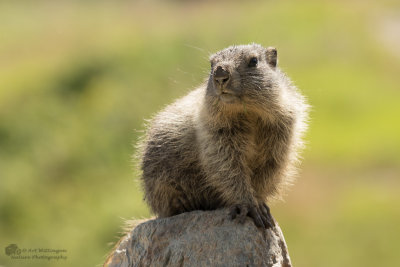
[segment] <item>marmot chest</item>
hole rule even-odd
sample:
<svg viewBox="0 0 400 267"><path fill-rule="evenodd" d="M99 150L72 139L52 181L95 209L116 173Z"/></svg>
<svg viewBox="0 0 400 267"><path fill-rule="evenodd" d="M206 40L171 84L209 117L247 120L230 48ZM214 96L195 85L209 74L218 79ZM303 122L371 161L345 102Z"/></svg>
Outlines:
<svg viewBox="0 0 400 267"><path fill-rule="evenodd" d="M244 149L244 154L246 161L247 165L252 169L254 170L264 162L269 153L268 148L265 144L260 138L260 134L258 131L258 129L254 129L251 133L246 136L247 139L245 148Z"/></svg>
<svg viewBox="0 0 400 267"><path fill-rule="evenodd" d="M268 158L270 154L270 148L268 145L270 136L265 128L258 119L253 121L249 121L242 126L238 132L236 136L239 140L238 141L241 147L241 151L243 154L247 166L254 170L265 162Z"/></svg>

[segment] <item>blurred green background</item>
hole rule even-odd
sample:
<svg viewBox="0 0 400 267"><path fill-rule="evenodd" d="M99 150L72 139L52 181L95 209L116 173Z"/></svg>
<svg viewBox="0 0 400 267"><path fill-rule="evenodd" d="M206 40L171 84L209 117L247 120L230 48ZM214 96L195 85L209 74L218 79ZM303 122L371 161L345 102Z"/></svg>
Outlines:
<svg viewBox="0 0 400 267"><path fill-rule="evenodd" d="M277 47L280 67L289 75L307 97L313 106L304 159L298 181L283 202L272 204L272 212L282 227L294 266L396 266L400 264L400 64L400 1L367 1L353 0L323 1L181 1L0 1L0 266L92 266L101 264L110 248L107 243L117 240L124 218L141 218L150 216L148 209L144 204L131 159L135 143L143 130L143 122L166 105L198 85L208 76L208 55L232 44L258 43ZM67 249L67 261L28 260L13 260L4 254L4 248L13 242L22 248L42 248Z"/></svg>

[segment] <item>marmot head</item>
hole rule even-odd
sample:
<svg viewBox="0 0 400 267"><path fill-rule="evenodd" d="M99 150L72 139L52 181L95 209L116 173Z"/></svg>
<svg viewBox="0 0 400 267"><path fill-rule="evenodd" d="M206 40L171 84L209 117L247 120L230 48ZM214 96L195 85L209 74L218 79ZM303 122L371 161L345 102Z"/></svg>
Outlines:
<svg viewBox="0 0 400 267"><path fill-rule="evenodd" d="M232 46L213 54L210 58L211 70L207 87L207 97L210 103L227 108L232 108L236 106L244 105L250 108L261 109L265 109L265 106L276 101L279 94L279 87L277 65L277 53L276 49L271 47L265 48L257 44Z"/></svg>

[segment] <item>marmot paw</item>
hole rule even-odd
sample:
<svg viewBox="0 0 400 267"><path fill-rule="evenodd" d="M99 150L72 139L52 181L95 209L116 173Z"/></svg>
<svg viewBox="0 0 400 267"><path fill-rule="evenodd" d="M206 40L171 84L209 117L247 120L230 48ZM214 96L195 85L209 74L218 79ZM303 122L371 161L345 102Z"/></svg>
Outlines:
<svg viewBox="0 0 400 267"><path fill-rule="evenodd" d="M253 219L254 222L257 227L262 227L267 229L275 226L275 224L268 207L266 204L263 203L258 205L248 204L240 204L232 206L230 212L231 219L237 219L242 225L245 221L247 216Z"/></svg>

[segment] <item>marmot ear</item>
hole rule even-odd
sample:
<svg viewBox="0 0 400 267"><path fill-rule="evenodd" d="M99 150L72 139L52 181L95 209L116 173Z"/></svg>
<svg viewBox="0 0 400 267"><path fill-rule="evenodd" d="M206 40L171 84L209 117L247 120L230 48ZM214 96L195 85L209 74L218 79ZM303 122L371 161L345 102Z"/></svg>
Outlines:
<svg viewBox="0 0 400 267"><path fill-rule="evenodd" d="M268 47L266 50L266 57L267 63L268 63L270 67L275 68L277 64L277 52L276 48L272 47Z"/></svg>

